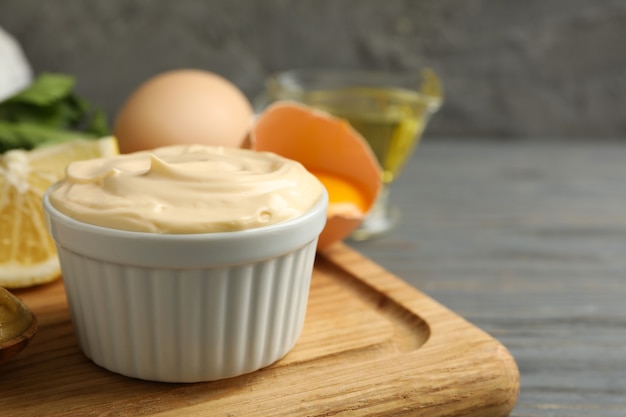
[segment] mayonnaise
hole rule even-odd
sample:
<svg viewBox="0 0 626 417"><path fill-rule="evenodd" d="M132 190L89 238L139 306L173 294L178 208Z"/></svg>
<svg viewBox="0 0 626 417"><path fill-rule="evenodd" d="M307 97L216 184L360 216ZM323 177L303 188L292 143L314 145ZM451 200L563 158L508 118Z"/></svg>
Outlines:
<svg viewBox="0 0 626 417"><path fill-rule="evenodd" d="M299 163L271 153L232 148L213 147L202 145L174 145L153 150L71 163L66 170L66 177L50 192L50 201L57 210L77 220L90 224L123 230L172 234L234 231L255 228L282 222L299 216L309 210L323 194L323 185Z"/></svg>

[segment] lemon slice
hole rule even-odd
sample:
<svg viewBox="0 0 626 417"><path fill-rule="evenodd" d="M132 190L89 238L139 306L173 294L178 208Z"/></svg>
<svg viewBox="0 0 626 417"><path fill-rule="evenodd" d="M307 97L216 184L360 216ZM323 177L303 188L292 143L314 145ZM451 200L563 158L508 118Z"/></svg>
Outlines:
<svg viewBox="0 0 626 417"><path fill-rule="evenodd" d="M43 194L50 185L63 177L67 164L73 161L118 154L117 142L112 136L97 140L76 140L38 148L31 151L21 150L12 150L0 155L0 286L8 288L21 288L52 281L60 277L60 269L54 243L45 226L42 204Z"/></svg>

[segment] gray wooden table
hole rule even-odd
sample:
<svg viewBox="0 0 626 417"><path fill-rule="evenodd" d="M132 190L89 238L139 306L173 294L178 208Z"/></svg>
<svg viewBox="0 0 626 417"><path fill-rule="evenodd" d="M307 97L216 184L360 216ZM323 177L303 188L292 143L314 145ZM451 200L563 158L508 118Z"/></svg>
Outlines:
<svg viewBox="0 0 626 417"><path fill-rule="evenodd" d="M403 213L399 226L390 235L366 242L348 242L351 246L500 340L516 358L521 374L521 393L512 416L626 416L626 143L592 141L525 141L511 142L425 139L391 191L391 199Z"/></svg>

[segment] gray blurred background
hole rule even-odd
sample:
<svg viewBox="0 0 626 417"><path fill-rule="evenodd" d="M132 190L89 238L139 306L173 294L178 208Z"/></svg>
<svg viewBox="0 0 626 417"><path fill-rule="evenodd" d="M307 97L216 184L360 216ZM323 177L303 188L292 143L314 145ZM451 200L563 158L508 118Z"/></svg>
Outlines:
<svg viewBox="0 0 626 417"><path fill-rule="evenodd" d="M319 67L405 69L425 65L435 68L443 80L447 94L445 105L427 128L426 137L484 138L613 139L626 137L626 0L296 0L181 0L95 1L73 0L40 1L30 0L0 0L0 25L20 42L35 72L58 71L76 75L81 95L104 108L112 119L129 93L145 79L168 69L187 67L207 69L228 77L252 99L262 90L264 77L275 71L292 68Z"/></svg>

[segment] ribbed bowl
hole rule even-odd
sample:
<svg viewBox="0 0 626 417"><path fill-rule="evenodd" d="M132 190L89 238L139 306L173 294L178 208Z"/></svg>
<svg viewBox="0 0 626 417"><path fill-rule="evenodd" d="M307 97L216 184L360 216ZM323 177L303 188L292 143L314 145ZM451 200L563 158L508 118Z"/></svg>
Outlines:
<svg viewBox="0 0 626 417"><path fill-rule="evenodd" d="M51 205L46 194L44 204L49 229L57 245L71 315L80 346L86 356L102 367L127 376L161 382L192 382L218 380L251 372L272 364L292 349L300 335L303 326L317 241L326 219L327 195L323 197L314 208L299 218L273 226L237 232L188 235L164 235L114 230L78 222L62 214Z"/></svg>

